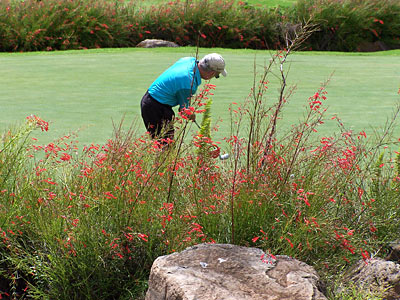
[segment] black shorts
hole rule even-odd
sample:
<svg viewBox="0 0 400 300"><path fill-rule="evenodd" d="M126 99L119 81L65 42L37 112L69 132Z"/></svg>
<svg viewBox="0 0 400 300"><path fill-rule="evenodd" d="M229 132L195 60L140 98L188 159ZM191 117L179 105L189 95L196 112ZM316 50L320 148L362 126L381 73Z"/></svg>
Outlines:
<svg viewBox="0 0 400 300"><path fill-rule="evenodd" d="M173 139L174 135L174 129L172 121L175 116L175 114L171 106L164 104L162 104L155 100L147 91L143 97L141 101L141 114L145 125L148 132L151 134L152 138L168 138Z"/></svg>

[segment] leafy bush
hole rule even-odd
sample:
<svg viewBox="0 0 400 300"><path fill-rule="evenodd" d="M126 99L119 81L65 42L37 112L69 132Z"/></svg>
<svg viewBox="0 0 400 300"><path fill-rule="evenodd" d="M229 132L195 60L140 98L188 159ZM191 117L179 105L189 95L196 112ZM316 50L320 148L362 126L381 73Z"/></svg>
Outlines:
<svg viewBox="0 0 400 300"><path fill-rule="evenodd" d="M205 117L203 133L188 137L190 123L185 114L176 116L175 141L168 146L130 130L123 132L120 125L115 127L113 138L102 145L89 145L80 150L70 135L47 145L35 145L28 137L34 128L48 129L48 123L33 115L18 129L5 132L0 141L0 267L0 294L16 298L51 299L130 299L143 295L152 262L156 257L178 251L199 243L233 243L239 245L259 247L270 253L290 255L312 265L328 277L359 258L367 260L377 253L384 255L388 242L398 237L399 211L399 155L386 145L399 145L398 139L390 135L400 108L396 110L393 119L380 136L368 139L364 132L351 132L337 119L340 131L333 136L319 137L318 130L324 123L328 81L304 102L304 119L293 125L288 133L278 130L281 113L293 90L286 86L285 63L290 52L312 32L298 32L288 48L271 56L269 65L264 66L247 100L241 105L232 105L232 133L220 147L231 155L231 160L219 160L205 154L208 144L212 149L217 143L213 140ZM192 112L203 113L205 102L215 86L208 85L194 98ZM278 99L271 99L268 89L270 75L281 79Z"/></svg>
<svg viewBox="0 0 400 300"><path fill-rule="evenodd" d="M53 0L43 1L30 0L24 1L9 1L1 1L0 24L3 30L0 40L2 51L26 51L80 49L84 48L132 46L127 38L125 27L127 23L127 17L133 11L134 7L119 6L117 1L113 3L106 1L84 0L62 1Z"/></svg>
<svg viewBox="0 0 400 300"><path fill-rule="evenodd" d="M385 1L373 0L298 0L292 11L292 18L298 22L305 20L311 19L314 24L318 24L320 30L313 35L307 42L308 47L310 47L314 50L341 51L358 51L361 45L370 42L382 41L389 46L399 47L400 25L397 18L400 13L400 6L398 1L394 0Z"/></svg>
<svg viewBox="0 0 400 300"><path fill-rule="evenodd" d="M197 45L203 47L247 48L262 49L282 49L287 46L283 42L286 34L292 32L298 25L310 20L320 28L306 44L308 49L325 50L356 51L362 43L381 41L391 47L399 47L400 25L398 17L400 6L397 0L382 1L376 0L300 0L292 9L256 7L239 2L219 0L185 1L166 2L157 6L139 6L139 2L82 0L61 1L57 0L34 0L18 1L6 0L0 2L0 51L26 51L79 49L101 47L132 47L147 38L157 38L173 41L181 45Z"/></svg>

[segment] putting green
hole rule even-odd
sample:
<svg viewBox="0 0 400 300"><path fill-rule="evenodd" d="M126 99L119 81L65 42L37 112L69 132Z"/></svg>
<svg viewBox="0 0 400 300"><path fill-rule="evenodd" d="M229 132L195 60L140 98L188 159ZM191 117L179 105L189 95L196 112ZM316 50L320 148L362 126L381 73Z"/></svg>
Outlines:
<svg viewBox="0 0 400 300"><path fill-rule="evenodd" d="M81 144L103 143L112 135L112 122L118 123L125 115L125 126L131 125L132 121L139 134L145 131L140 116L139 103L142 96L153 80L171 64L182 56L195 55L196 48L176 48L172 49L113 49L78 51L0 54L0 98L2 117L0 123L1 132L33 113L50 122L49 133L35 133L40 142L46 143L71 132L79 130L78 139ZM284 110L283 121L285 126L297 121L302 116L308 97L313 95L323 81L334 71L328 90L328 115L338 114L348 127L357 131L382 126L390 115L399 97L398 92L400 80L400 50L391 52L363 55L332 53L298 53L291 56L286 67L290 69L288 80L289 84L297 84L297 90ZM265 51L216 49L199 49L199 56L212 52L219 52L225 57L229 77L211 80L217 86L212 111L213 121L221 117L220 130L215 137L220 138L229 135L230 127L228 105L233 102L242 102L248 95L252 86L255 61L259 71L270 58L270 53ZM271 77L270 92L265 100L271 103L277 99L277 80ZM321 134L329 134L336 130L335 125L328 122L321 129Z"/></svg>

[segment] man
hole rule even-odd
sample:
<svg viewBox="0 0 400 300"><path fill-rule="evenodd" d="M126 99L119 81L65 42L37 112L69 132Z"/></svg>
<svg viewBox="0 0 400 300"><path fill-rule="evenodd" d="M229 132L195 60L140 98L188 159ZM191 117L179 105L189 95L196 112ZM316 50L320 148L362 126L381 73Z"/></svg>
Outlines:
<svg viewBox="0 0 400 300"><path fill-rule="evenodd" d="M218 78L221 73L224 77L228 74L225 69L225 62L222 56L216 53L212 53L205 56L198 62L195 57L183 57L170 67L153 82L141 100L141 113L145 125L152 138L168 138L173 139L174 135L173 120L175 115L172 107L179 106L179 111L189 107L191 98L196 92L198 87L201 83L201 79L208 80L214 77ZM193 114L187 117L195 122L195 115Z"/></svg>

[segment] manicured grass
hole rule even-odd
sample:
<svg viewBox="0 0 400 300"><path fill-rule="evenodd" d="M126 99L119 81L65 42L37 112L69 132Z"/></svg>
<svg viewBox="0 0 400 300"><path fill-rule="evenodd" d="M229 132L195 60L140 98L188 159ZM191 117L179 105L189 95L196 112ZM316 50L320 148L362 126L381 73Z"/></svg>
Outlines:
<svg viewBox="0 0 400 300"><path fill-rule="evenodd" d="M112 119L117 124L125 115L125 126L133 122L139 133L145 132L140 116L139 104L142 96L153 80L171 64L182 56L195 55L196 48L180 48L178 49L113 49L40 53L26 53L0 54L0 82L2 114L0 128L3 132L8 126L23 120L27 115L34 114L50 122L50 130L47 134L37 133L41 142L47 142L79 129L83 129L78 133L80 144L104 143L112 134ZM298 88L284 111L283 120L286 127L300 118L309 96L313 95L323 81L334 71L328 90L328 115L338 114L347 126L357 131L382 126L390 115L398 96L400 68L400 51L370 54L306 53L293 54L290 58L289 84L296 84ZM264 51L215 49L200 49L200 57L209 52L220 52L225 58L227 63L228 77L211 81L217 85L212 112L214 122L220 117L223 121L216 136L219 139L229 135L230 127L228 106L233 102L241 102L247 97L253 82L254 60L259 67L269 60L271 53ZM276 99L278 84L271 76L270 97L271 105ZM336 130L335 123L331 121L321 127L321 134L329 134Z"/></svg>

